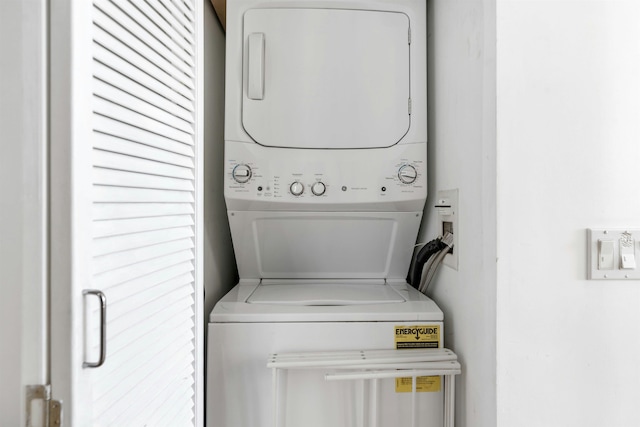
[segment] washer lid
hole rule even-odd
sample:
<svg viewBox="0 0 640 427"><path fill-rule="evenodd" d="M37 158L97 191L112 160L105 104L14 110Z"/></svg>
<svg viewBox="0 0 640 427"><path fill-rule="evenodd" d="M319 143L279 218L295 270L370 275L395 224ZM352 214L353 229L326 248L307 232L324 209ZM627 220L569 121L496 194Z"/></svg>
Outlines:
<svg viewBox="0 0 640 427"><path fill-rule="evenodd" d="M402 280L387 280L387 285L393 288L405 301L392 303L337 305L324 305L308 306L289 304L266 304L247 303L249 296L255 292L260 285L260 280L242 280L216 304L208 319L213 323L298 322L383 322L387 321L400 322L441 322L444 317L442 312L432 300Z"/></svg>
<svg viewBox="0 0 640 427"><path fill-rule="evenodd" d="M324 149L389 147L399 142L410 129L410 70L409 17L403 13L365 10L294 8L249 9L244 15L243 38L243 80L242 121L244 128L254 141L265 146Z"/></svg>
<svg viewBox="0 0 640 427"><path fill-rule="evenodd" d="M348 280L344 281L330 280L314 280L310 281L290 280L263 280L245 302L252 304L267 304L313 306L334 306L397 303L401 303L406 301L393 287L388 285L384 280Z"/></svg>

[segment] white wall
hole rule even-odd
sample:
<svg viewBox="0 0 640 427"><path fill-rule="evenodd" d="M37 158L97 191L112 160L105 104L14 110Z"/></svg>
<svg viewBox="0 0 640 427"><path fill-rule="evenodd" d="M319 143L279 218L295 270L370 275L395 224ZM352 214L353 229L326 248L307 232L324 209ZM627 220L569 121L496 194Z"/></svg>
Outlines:
<svg viewBox="0 0 640 427"><path fill-rule="evenodd" d="M210 313L218 299L236 283L237 272L223 195L224 137L224 81L225 59L225 39L223 30L216 17L211 4L208 0L204 2L204 21L205 29L204 52L205 59L204 70L204 116L205 125L204 132L205 157L204 186L205 232L204 241L205 317L203 321L207 322Z"/></svg>
<svg viewBox="0 0 640 427"><path fill-rule="evenodd" d="M640 3L636 1L497 1L498 68L498 144L497 148L498 200L498 425L508 427L628 427L640 425L640 282L586 281L586 227L640 227Z"/></svg>
<svg viewBox="0 0 640 427"><path fill-rule="evenodd" d="M495 215L495 0L429 0L428 13L429 154L429 195L425 210L425 222L420 234L420 241L430 240L440 233L434 206L437 190L459 189L459 243L455 249L459 255L459 271L445 266L441 267L428 292L445 312L445 345L457 353L462 363L464 373L457 379L456 426L494 427L496 422L495 357L495 238L496 234Z"/></svg>

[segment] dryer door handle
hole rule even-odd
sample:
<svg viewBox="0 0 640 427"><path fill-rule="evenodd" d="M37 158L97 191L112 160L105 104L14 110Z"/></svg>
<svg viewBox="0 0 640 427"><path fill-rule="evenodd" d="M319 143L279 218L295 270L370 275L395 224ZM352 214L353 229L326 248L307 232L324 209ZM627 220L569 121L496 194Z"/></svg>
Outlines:
<svg viewBox="0 0 640 427"><path fill-rule="evenodd" d="M249 35L248 42L248 97L253 100L262 100L264 96L264 66L265 42L264 33L253 33Z"/></svg>

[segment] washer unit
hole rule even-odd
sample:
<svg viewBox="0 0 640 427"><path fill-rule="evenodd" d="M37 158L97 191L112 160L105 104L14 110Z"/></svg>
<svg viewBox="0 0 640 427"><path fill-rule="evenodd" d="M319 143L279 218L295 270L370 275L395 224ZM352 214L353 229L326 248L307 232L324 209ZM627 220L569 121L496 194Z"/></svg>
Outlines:
<svg viewBox="0 0 640 427"><path fill-rule="evenodd" d="M208 331L207 423L209 427L273 427L272 376L265 363L271 353L383 349L417 346L442 347L443 314L435 303L408 285L405 281L426 198L426 5L424 0L335 1L325 0L272 1L266 0L227 0L225 156L225 197L240 281L212 310ZM402 380L380 380L377 402L366 403L377 407L377 424L359 416L368 394L359 382L329 382L319 370L294 370L287 375L284 419L288 427L351 427L360 425L401 426L410 422L411 395ZM442 425L442 393L437 378L425 380L424 392L418 393L419 425L431 427ZM428 340L416 334L416 344L398 339L400 332L419 329L435 331Z"/></svg>

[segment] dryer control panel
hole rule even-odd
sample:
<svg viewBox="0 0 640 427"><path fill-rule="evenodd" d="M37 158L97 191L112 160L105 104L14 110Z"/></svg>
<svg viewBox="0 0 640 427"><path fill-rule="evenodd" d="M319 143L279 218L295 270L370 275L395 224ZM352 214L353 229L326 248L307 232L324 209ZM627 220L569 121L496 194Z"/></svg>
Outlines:
<svg viewBox="0 0 640 427"><path fill-rule="evenodd" d="M364 211L374 210L403 211L421 211L427 196L426 161L426 143L400 145L383 149L337 150L313 150L265 147L259 145L227 141L225 149L225 195L229 210L261 209L270 210Z"/></svg>

